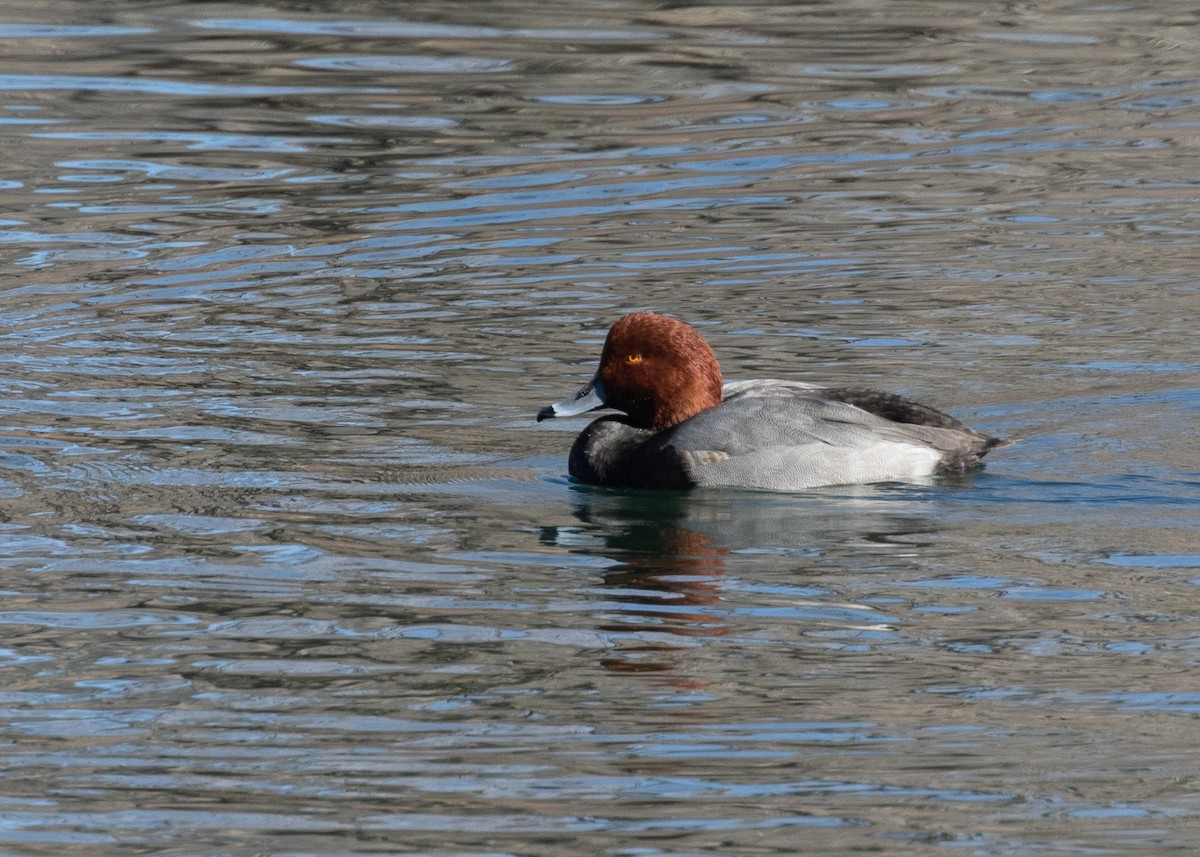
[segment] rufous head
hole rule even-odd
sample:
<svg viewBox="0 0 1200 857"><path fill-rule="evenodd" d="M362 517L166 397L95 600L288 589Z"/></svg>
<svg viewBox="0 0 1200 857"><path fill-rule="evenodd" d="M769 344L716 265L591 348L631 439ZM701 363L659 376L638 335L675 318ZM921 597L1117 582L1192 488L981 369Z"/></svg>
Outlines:
<svg viewBox="0 0 1200 857"><path fill-rule="evenodd" d="M597 374L603 385L606 404L627 414L634 425L664 430L722 402L722 378L716 356L698 332L681 321L651 312L636 312L623 317L612 326L605 341Z"/></svg>

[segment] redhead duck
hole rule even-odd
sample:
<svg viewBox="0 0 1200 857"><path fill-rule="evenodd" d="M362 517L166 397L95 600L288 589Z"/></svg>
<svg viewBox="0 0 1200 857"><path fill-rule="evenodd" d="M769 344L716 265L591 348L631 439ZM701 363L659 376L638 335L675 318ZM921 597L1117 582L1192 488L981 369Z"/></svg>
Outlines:
<svg viewBox="0 0 1200 857"><path fill-rule="evenodd" d="M576 439L569 456L569 473L583 482L607 486L682 489L700 486L724 486L789 491L846 484L920 480L936 474L959 473L979 465L985 453L1007 442L976 431L943 412L889 393L857 388L830 388L798 381L760 380L723 383L717 358L699 333L679 320L649 312L638 312L621 317L609 330L595 377L572 397L540 410L536 420L575 415L607 406L625 413L595 419Z"/></svg>

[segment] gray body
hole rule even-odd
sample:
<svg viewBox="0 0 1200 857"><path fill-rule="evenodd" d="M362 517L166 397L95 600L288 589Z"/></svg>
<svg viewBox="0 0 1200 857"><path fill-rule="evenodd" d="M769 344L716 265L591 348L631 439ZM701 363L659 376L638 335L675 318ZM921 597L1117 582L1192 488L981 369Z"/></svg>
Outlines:
<svg viewBox="0 0 1200 857"><path fill-rule="evenodd" d="M849 388L824 388L802 382L763 380L724 383L724 401L672 427L658 431L632 426L624 416L609 416L596 420L581 433L570 452L570 474L588 483L614 486L681 489L699 486L726 486L791 491L831 485L893 481L918 481L939 473L961 472L978 465L983 455L1004 442L973 430L942 412L892 394Z"/></svg>

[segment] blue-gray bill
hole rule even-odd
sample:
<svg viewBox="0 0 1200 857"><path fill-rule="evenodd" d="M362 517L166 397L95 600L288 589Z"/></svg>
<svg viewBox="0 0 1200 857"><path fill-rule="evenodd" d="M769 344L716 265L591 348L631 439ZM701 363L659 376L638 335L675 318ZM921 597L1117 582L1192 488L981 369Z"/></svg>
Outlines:
<svg viewBox="0 0 1200 857"><path fill-rule="evenodd" d="M536 418L538 422L551 418L577 415L606 406L606 399L604 389L598 374L583 387L572 396L557 403L545 407L539 411Z"/></svg>

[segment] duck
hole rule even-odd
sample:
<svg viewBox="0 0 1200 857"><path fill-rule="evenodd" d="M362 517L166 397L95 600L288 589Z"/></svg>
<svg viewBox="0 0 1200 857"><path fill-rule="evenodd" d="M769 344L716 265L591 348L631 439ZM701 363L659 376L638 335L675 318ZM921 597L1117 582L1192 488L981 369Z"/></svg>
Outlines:
<svg viewBox="0 0 1200 857"><path fill-rule="evenodd" d="M1010 442L976 430L944 412L896 394L857 387L826 386L795 380L724 381L714 350L695 329L680 320L644 310L623 316L609 329L594 377L573 395L538 411L536 421L577 415L607 407L622 413L595 418L576 438L569 453L568 471L580 483L618 488L675 489L722 487L795 492L829 486L891 482L923 483L939 475L960 474L980 467L985 454Z"/></svg>

